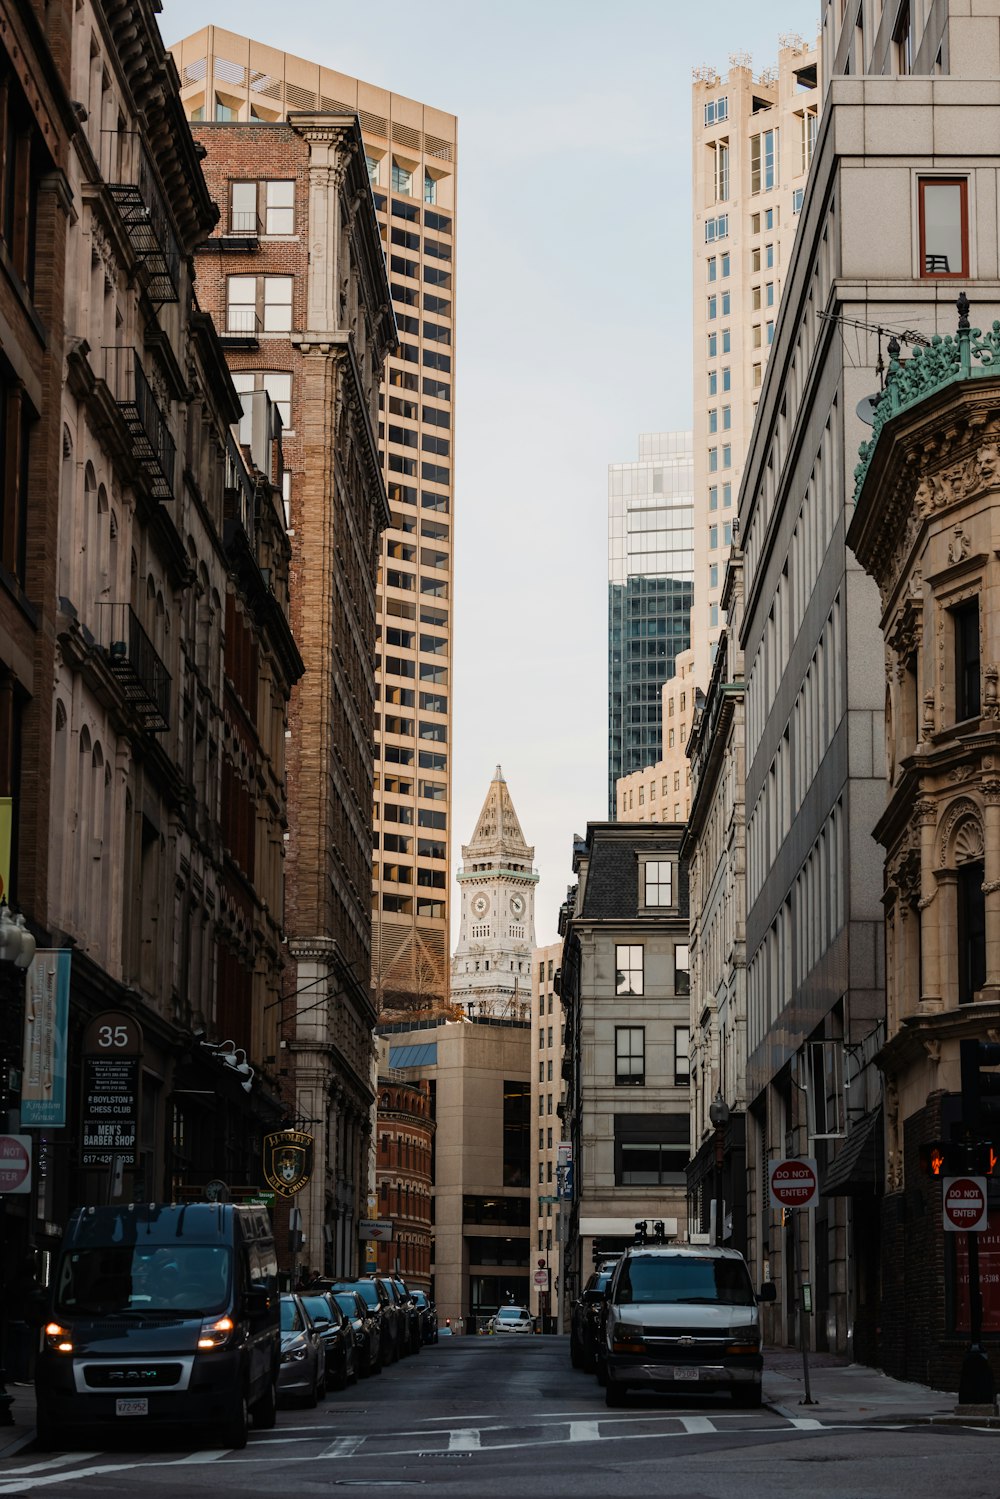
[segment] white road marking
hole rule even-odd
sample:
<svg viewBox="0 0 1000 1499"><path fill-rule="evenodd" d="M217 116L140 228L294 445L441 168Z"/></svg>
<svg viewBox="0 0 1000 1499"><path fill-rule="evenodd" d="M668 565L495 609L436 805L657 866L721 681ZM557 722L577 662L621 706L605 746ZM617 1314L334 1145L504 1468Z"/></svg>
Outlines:
<svg viewBox="0 0 1000 1499"><path fill-rule="evenodd" d="M568 1441L573 1442L579 1441L584 1442L600 1440L601 1436L599 1421L573 1421L569 1423Z"/></svg>
<svg viewBox="0 0 1000 1499"><path fill-rule="evenodd" d="M478 1428L466 1428L464 1429L456 1429L449 1431L448 1451L468 1451L481 1449L481 1436Z"/></svg>
<svg viewBox="0 0 1000 1499"><path fill-rule="evenodd" d="M688 1434L717 1434L717 1429L710 1418L700 1416L679 1416L679 1420Z"/></svg>
<svg viewBox="0 0 1000 1499"><path fill-rule="evenodd" d="M93 1460L98 1456L98 1452L79 1452L75 1451L46 1459L37 1463L18 1469L19 1473L28 1475L40 1472L54 1467L63 1466L70 1463Z"/></svg>
<svg viewBox="0 0 1000 1499"><path fill-rule="evenodd" d="M789 1423L794 1429L803 1430L810 1430L823 1429L823 1423L814 1418L796 1417L788 1417Z"/></svg>
<svg viewBox="0 0 1000 1499"><path fill-rule="evenodd" d="M363 1445L366 1439L364 1436L345 1436L337 1439L318 1455L320 1459L351 1456Z"/></svg>
<svg viewBox="0 0 1000 1499"><path fill-rule="evenodd" d="M207 1449L192 1453L176 1461L178 1466L188 1464L195 1465L216 1461L229 1455L234 1449L227 1448L225 1449Z"/></svg>

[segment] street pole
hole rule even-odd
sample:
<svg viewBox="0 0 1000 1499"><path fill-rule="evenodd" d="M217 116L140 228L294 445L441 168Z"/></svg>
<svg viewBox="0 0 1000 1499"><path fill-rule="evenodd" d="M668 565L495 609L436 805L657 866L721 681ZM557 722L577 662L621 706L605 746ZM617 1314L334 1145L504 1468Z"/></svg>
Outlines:
<svg viewBox="0 0 1000 1499"><path fill-rule="evenodd" d="M806 1327L806 1315L804 1269L804 1256L799 1227L801 1209L797 1209L793 1232L796 1254L796 1278L798 1289L798 1309L800 1342L803 1364L804 1390L804 1398L800 1403L806 1405L816 1404L811 1397L810 1374L808 1358L808 1341Z"/></svg>

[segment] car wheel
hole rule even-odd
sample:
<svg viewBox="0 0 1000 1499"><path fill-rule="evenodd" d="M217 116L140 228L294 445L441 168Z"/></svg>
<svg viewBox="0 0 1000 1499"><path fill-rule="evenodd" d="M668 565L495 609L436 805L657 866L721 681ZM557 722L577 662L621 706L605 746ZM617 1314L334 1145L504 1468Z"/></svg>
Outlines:
<svg viewBox="0 0 1000 1499"><path fill-rule="evenodd" d="M237 1408L231 1419L225 1423L221 1434L222 1438L222 1443L226 1448L234 1450L243 1450L247 1444L249 1429L249 1408L245 1392L239 1396Z"/></svg>
<svg viewBox="0 0 1000 1499"><path fill-rule="evenodd" d="M738 1407L748 1409L759 1409L762 1405L762 1386L758 1384L737 1384L732 1387L731 1391L733 1402Z"/></svg>
<svg viewBox="0 0 1000 1499"><path fill-rule="evenodd" d="M605 1400L607 1408L619 1408L627 1405L627 1387L608 1380L605 1385Z"/></svg>
<svg viewBox="0 0 1000 1499"><path fill-rule="evenodd" d="M270 1379L265 1394L256 1402L252 1408L253 1425L256 1430L266 1430L273 1429L276 1424L277 1407L276 1388L275 1381Z"/></svg>

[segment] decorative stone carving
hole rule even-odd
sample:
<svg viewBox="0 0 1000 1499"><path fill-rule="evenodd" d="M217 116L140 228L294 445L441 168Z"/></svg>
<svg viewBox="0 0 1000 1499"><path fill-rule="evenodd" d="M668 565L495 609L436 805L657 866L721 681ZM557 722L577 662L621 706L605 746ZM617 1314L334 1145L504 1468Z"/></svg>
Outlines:
<svg viewBox="0 0 1000 1499"><path fill-rule="evenodd" d="M1000 780L993 778L985 779L981 784L980 789L983 799L987 805L996 805L1000 804Z"/></svg>
<svg viewBox="0 0 1000 1499"><path fill-rule="evenodd" d="M971 539L960 522L953 527L953 538L948 547L948 558L954 565L965 559L971 545Z"/></svg>
<svg viewBox="0 0 1000 1499"><path fill-rule="evenodd" d="M988 718L995 719L1000 715L1000 700L998 700L998 679L1000 679L1000 670L996 663L990 663L983 670L984 688L983 716Z"/></svg>
<svg viewBox="0 0 1000 1499"><path fill-rule="evenodd" d="M934 734L936 721L934 693L924 693L923 702L923 714L921 728L921 739L926 741Z"/></svg>
<svg viewBox="0 0 1000 1499"><path fill-rule="evenodd" d="M980 854L984 845L982 827L979 808L970 798L962 797L951 804L941 821L939 832L939 868L954 868L957 849L957 838L953 850L952 845L953 834L965 823L972 823L977 831ZM962 830L966 840L965 846L972 847L967 841L973 834L965 834L964 826ZM975 853L966 857L977 857Z"/></svg>

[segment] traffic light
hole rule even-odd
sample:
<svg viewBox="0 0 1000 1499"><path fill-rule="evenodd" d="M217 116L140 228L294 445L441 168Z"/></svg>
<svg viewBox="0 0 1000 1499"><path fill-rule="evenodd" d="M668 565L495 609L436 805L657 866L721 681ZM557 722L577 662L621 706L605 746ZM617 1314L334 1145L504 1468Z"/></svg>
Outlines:
<svg viewBox="0 0 1000 1499"><path fill-rule="evenodd" d="M940 1177L946 1174L946 1143L939 1140L920 1145L919 1150L920 1169L924 1174L934 1177Z"/></svg>
<svg viewBox="0 0 1000 1499"><path fill-rule="evenodd" d="M992 1177L1000 1160L996 1147L991 1142L979 1142L973 1147L975 1162L974 1174L979 1176Z"/></svg>
<svg viewBox="0 0 1000 1499"><path fill-rule="evenodd" d="M974 1040L961 1040L960 1047L962 1105L962 1123L967 1131L992 1138L1000 1127L1000 1073L990 1070L1000 1066L1000 1043Z"/></svg>

